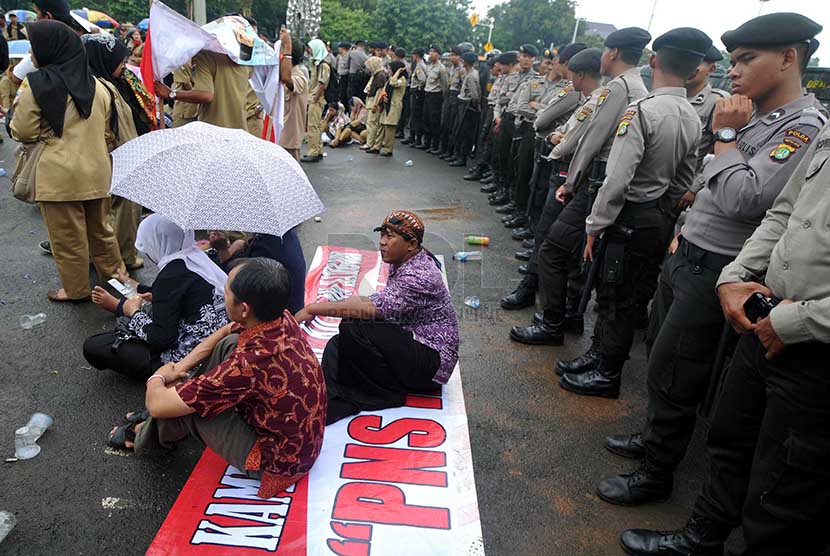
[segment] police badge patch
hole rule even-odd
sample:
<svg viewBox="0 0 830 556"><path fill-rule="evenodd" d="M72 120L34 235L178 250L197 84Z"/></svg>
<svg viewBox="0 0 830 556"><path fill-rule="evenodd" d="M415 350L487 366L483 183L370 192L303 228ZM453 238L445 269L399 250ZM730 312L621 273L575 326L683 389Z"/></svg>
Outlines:
<svg viewBox="0 0 830 556"><path fill-rule="evenodd" d="M770 158L777 162L785 162L794 153L796 149L792 146L783 142L770 153Z"/></svg>

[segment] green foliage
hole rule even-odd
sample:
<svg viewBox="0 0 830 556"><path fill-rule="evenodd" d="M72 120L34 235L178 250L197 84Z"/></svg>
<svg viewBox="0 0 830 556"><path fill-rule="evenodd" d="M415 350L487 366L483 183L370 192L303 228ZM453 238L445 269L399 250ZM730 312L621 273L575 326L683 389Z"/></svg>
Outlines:
<svg viewBox="0 0 830 556"><path fill-rule="evenodd" d="M604 40L602 36L595 34L590 33L577 36L576 42L580 42L586 44L590 48L596 48L602 50L604 49Z"/></svg>
<svg viewBox="0 0 830 556"><path fill-rule="evenodd" d="M570 43L575 22L573 0L511 0L494 6L487 14L494 20L493 42L496 47L504 50L515 49L526 43L532 43L542 48Z"/></svg>
<svg viewBox="0 0 830 556"><path fill-rule="evenodd" d="M439 43L445 51L451 46L472 38L472 29L466 17L471 5L471 0L395 0L397 1L379 3L372 19L373 38L383 38L409 50L419 46L425 47L432 43Z"/></svg>
<svg viewBox="0 0 830 556"><path fill-rule="evenodd" d="M345 4L356 4L361 2L348 2L340 0L322 0L320 31L321 38L334 42L338 42L346 40L353 42L359 39L367 39L373 32L370 13L359 7L350 7Z"/></svg>

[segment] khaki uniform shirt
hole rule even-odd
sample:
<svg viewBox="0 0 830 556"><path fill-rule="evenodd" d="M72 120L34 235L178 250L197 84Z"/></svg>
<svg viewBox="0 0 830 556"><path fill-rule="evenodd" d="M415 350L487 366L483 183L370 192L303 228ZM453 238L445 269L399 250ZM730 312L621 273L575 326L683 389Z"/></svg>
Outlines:
<svg viewBox="0 0 830 556"><path fill-rule="evenodd" d="M293 92L286 87L285 92L283 122L283 129L279 141L280 146L287 149L300 149L305 133L307 108L309 93L309 81L302 63L292 66L291 74L293 85Z"/></svg>
<svg viewBox="0 0 830 556"><path fill-rule="evenodd" d="M658 199L669 189L686 191L690 187L696 171L697 149L701 134L699 118L687 100L685 87L664 87L655 90L645 98L630 105L619 123L607 167L604 184L599 190L590 214L586 221L586 234L597 236L605 229L615 222L625 202L642 203Z"/></svg>
<svg viewBox="0 0 830 556"><path fill-rule="evenodd" d="M386 99L389 104L389 111L387 112L385 106L380 110L380 123L383 125L397 125L400 119L403 109L403 100L406 92L407 80L402 74L398 78L390 77L387 83L392 89L391 97Z"/></svg>
<svg viewBox="0 0 830 556"><path fill-rule="evenodd" d="M410 89L422 91L426 83L427 75L427 66L422 60L416 64L411 76Z"/></svg>
<svg viewBox="0 0 830 556"><path fill-rule="evenodd" d="M312 68L309 86L309 104L314 103L314 97L318 90L319 86L326 88L331 77L331 67L322 61ZM316 103L321 106L325 106L326 102L324 94L320 94L319 98Z"/></svg>
<svg viewBox="0 0 830 556"><path fill-rule="evenodd" d="M698 194L682 229L683 237L703 249L726 255L736 256L746 240L760 223L826 121L820 111L822 107L813 95L809 93L767 114L756 114L738 134L737 147L715 157L705 166L701 175L705 186Z"/></svg>
<svg viewBox="0 0 830 556"><path fill-rule="evenodd" d="M439 92L443 93L447 91L448 87L448 73L446 68L439 60L439 62L427 64L426 73L426 80L424 90L428 93Z"/></svg>
<svg viewBox="0 0 830 556"><path fill-rule="evenodd" d="M573 112L565 124L555 130L564 134L564 138L552 150L548 158L555 160L568 160L573 155L590 124L597 107L599 97L604 88L600 87L593 91L589 97Z"/></svg>
<svg viewBox="0 0 830 556"><path fill-rule="evenodd" d="M6 112L10 108L20 86L14 82L4 73L0 79L0 105Z"/></svg>
<svg viewBox="0 0 830 556"><path fill-rule="evenodd" d="M471 101L471 105L478 106L481 98L481 89L478 71L474 68L471 68L466 74L464 79L458 96L459 100L466 101Z"/></svg>
<svg viewBox="0 0 830 556"><path fill-rule="evenodd" d="M28 84L28 80L24 80L14 103L14 115L10 126L13 138L23 144L43 140L45 145L35 171L36 201L41 202L81 201L108 198L112 173L108 145L114 138L109 126L111 111L111 95L102 83L95 79L96 88L90 117L85 119L80 115L73 100L68 95L62 137L55 136L50 127Z"/></svg>
<svg viewBox="0 0 830 556"><path fill-rule="evenodd" d="M805 152L802 160L760 225L745 244L734 262L723 268L718 284L749 281L764 282L776 297L795 301L791 304L779 305L771 311L771 323L778 336L787 345L810 341L830 343L830 233L830 126L826 126L811 142L811 147L801 147Z"/></svg>
<svg viewBox="0 0 830 556"><path fill-rule="evenodd" d="M573 156L569 169L565 187L572 194L577 186L590 171L590 167L594 160L607 161L620 120L629 105L633 102L645 97L648 93L638 68L634 67L627 70L609 82L600 92L591 122Z"/></svg>
<svg viewBox="0 0 830 556"><path fill-rule="evenodd" d="M255 92L249 83L248 91L246 97L246 107L248 130L251 134L257 137L262 137L263 127L264 115L262 106Z"/></svg>
<svg viewBox="0 0 830 556"><path fill-rule="evenodd" d="M248 113L246 107L246 99L250 88L249 79L250 68L236 64L226 55L207 51L201 51L193 58L194 70L194 80L193 89L213 93L214 97L212 103L201 105L198 117L199 121L223 127L247 130Z"/></svg>
<svg viewBox="0 0 830 556"><path fill-rule="evenodd" d="M569 117L584 99L580 93L567 81L560 81L550 89L556 93L551 96L549 91L542 95L539 102L542 106L535 115L533 119L536 132L538 137L543 138L547 136L559 126L566 122ZM547 79L547 83L553 83Z"/></svg>
<svg viewBox="0 0 830 556"><path fill-rule="evenodd" d="M172 115L174 122L174 126L178 122L183 122L195 120L198 116L199 110L199 105L182 101L175 101L173 108ZM176 90L185 90L184 84L189 88L193 89L193 73L191 63L189 62L173 72L173 88Z"/></svg>
<svg viewBox="0 0 830 556"><path fill-rule="evenodd" d="M690 103L699 115L701 122L702 134L698 152L697 172L699 174L702 168L704 159L707 155L713 153L714 149L714 134L712 130L712 121L714 111L717 101L723 98L728 98L732 95L719 89L713 89L708 83L705 88L699 93L693 97L687 97ZM704 187L704 183L698 174L690 190L695 193Z"/></svg>
<svg viewBox="0 0 830 556"><path fill-rule="evenodd" d="M451 67L448 72L449 76L449 91L454 92L456 95L460 90L467 73L466 68L462 65Z"/></svg>

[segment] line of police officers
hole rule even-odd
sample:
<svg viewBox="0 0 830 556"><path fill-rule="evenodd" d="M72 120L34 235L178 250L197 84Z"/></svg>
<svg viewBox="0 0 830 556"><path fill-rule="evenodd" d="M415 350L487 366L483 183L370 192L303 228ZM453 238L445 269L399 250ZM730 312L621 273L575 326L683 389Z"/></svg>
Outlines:
<svg viewBox="0 0 830 556"><path fill-rule="evenodd" d="M529 261L520 287L501 301L508 311L533 306L538 291L542 308L528 327L513 327L510 338L526 344L563 345L566 333L582 334L584 303L595 288L598 313L590 349L578 358L555 364L562 388L579 395L619 398L622 372L638 328L647 326L648 407L642 432L606 438L606 449L640 462L633 472L601 480L596 493L608 503L630 506L669 499L675 470L684 456L725 346L735 348L730 328L741 333L713 418L708 439L711 471L687 525L676 531L626 530L620 539L628 554L720 555L730 531L742 524L746 555L821 554L828 548L830 434L830 277L830 132L824 107L801 87L802 72L815 49L821 26L801 15L784 13L758 17L721 37L731 55L733 95L710 87L708 77L722 56L703 32L688 27L672 30L652 42L653 91L648 92L637 65L651 37L644 29L626 28L608 35L604 51L572 43L556 53L541 53L530 44L487 58L489 94L477 113L476 163L464 179L483 181L483 190L526 249L516 257ZM433 46L428 64L416 57L410 143L464 166L472 143L446 140L471 136L472 121L465 118L475 94L473 60L455 50L449 72L440 62L440 48ZM768 309L755 317L749 309L759 303ZM447 127L448 117L468 124Z"/></svg>

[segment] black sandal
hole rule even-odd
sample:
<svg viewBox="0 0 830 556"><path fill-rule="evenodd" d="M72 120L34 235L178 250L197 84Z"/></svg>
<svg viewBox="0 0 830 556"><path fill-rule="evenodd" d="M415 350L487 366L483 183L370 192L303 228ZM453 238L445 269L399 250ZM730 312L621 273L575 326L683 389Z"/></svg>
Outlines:
<svg viewBox="0 0 830 556"><path fill-rule="evenodd" d="M123 450L131 450L134 448L126 446L126 442L131 442L134 447L136 435L134 428L135 424L128 424L117 427L108 437L107 444L112 447Z"/></svg>
<svg viewBox="0 0 830 556"><path fill-rule="evenodd" d="M150 416L149 411L145 409L141 410L138 410L131 412L124 416L124 422L130 424L134 426L147 420Z"/></svg>

